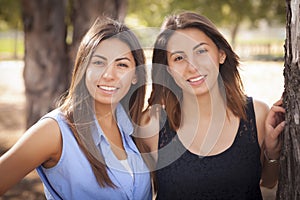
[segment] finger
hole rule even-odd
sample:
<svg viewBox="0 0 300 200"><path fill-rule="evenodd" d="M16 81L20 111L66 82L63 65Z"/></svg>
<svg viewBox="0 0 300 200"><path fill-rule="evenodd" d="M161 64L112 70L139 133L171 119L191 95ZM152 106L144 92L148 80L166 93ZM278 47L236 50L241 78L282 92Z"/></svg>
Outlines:
<svg viewBox="0 0 300 200"><path fill-rule="evenodd" d="M285 113L285 109L281 106L278 106L274 105L271 107L271 110L274 112L278 112Z"/></svg>
<svg viewBox="0 0 300 200"><path fill-rule="evenodd" d="M282 122L276 126L274 130L273 129L273 133L272 133L274 138L277 138L279 135L284 129L285 125L285 121Z"/></svg>
<svg viewBox="0 0 300 200"><path fill-rule="evenodd" d="M272 106L272 107L269 112L266 119L269 123L278 123L284 120L285 116L285 109L281 108L283 107Z"/></svg>
<svg viewBox="0 0 300 200"><path fill-rule="evenodd" d="M277 106L281 106L283 103L283 99L282 98L280 99L273 104L273 105Z"/></svg>

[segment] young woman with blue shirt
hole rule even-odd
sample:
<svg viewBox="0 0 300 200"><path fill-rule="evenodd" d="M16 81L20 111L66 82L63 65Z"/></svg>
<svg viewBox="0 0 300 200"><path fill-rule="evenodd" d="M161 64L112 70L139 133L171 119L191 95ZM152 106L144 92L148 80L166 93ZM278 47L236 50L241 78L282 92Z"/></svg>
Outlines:
<svg viewBox="0 0 300 200"><path fill-rule="evenodd" d="M145 59L143 51L135 35L124 25L110 19L102 19L98 18L82 40L76 58L71 84L67 94L58 108L42 117L37 123L27 130L17 143L0 158L0 195L4 194L11 187L36 168L44 186L46 199L132 199L136 200L152 199L150 179L150 174L131 136L135 132L134 124L138 124L143 107L145 94Z"/></svg>

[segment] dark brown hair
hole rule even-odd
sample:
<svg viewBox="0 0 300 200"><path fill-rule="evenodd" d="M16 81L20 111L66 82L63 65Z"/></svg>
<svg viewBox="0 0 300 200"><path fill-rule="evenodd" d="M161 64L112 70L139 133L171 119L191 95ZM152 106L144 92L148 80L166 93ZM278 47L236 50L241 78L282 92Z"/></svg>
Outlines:
<svg viewBox="0 0 300 200"><path fill-rule="evenodd" d="M218 49L224 51L226 55L226 59L224 63L220 64L219 75L224 86L226 99L228 108L233 112L233 114L241 118L246 119L245 107L246 105L246 97L243 91L243 85L237 68L239 65L239 57L235 54L230 45L209 19L196 13L190 12L183 12L179 14L169 16L163 23L161 32L158 36L154 45L152 64L152 78L153 82L152 87L152 92L148 102L150 106L156 104L165 104L166 111L168 116L170 127L174 130L178 129L180 124L181 118L180 102L182 101L182 89L177 85L172 77L167 70L168 63L167 58L167 44L172 34L177 30L191 28L195 28L205 33L216 45Z"/></svg>
<svg viewBox="0 0 300 200"><path fill-rule="evenodd" d="M67 96L62 101L60 107L66 118L69 125L78 144L90 163L96 178L101 187L116 187L109 177L107 171L103 156L100 151L96 146L91 133L96 129L96 125L94 121L94 100L87 90L85 83L85 73L91 58L97 46L103 41L110 38L117 38L128 45L135 60L136 68L137 83L131 86L130 90L121 101L122 104L126 112L130 117L133 123L139 124L144 103L146 74L145 69L145 58L144 53L136 36L123 24L108 18L98 18L83 38L81 42L77 53L70 86Z"/></svg>

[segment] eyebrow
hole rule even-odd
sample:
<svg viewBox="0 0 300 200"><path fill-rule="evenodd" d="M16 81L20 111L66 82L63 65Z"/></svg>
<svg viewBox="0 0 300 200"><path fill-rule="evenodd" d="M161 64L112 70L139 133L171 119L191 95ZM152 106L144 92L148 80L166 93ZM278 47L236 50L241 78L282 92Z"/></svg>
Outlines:
<svg viewBox="0 0 300 200"><path fill-rule="evenodd" d="M97 57L103 59L103 60L107 60L108 59L103 56L99 55L93 55L93 57Z"/></svg>
<svg viewBox="0 0 300 200"><path fill-rule="evenodd" d="M203 42L201 43L200 43L193 47L193 51L194 50L203 45L209 45L207 43ZM170 53L170 57L173 55L179 53L177 54L184 53L184 51L175 51Z"/></svg>
<svg viewBox="0 0 300 200"><path fill-rule="evenodd" d="M185 53L183 52L185 51L175 51L170 53L170 57L174 55L175 54Z"/></svg>
<svg viewBox="0 0 300 200"><path fill-rule="evenodd" d="M194 47L193 46L193 50L194 50L203 45L209 45L207 43L203 42L198 44Z"/></svg>
<svg viewBox="0 0 300 200"><path fill-rule="evenodd" d="M131 61L129 58L125 57L120 57L122 58L118 58L114 60L117 61L126 60ZM107 61L107 58L103 56L99 55L95 55L92 57L97 57Z"/></svg>
<svg viewBox="0 0 300 200"><path fill-rule="evenodd" d="M126 57L123 57L115 59L115 61L127 60L131 62L132 61L128 58Z"/></svg>

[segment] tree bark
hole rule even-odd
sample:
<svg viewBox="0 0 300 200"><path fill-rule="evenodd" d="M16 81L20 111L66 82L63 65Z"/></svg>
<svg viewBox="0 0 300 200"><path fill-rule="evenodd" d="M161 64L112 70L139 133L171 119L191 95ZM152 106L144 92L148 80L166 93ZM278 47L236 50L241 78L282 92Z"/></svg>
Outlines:
<svg viewBox="0 0 300 200"><path fill-rule="evenodd" d="M26 123L27 127L31 126L34 123L44 114L54 107L55 101L66 89L66 78L68 70L68 66L66 56L66 42L65 44L66 27L64 22L65 10L64 0L22 0L24 29L25 39L25 63L23 75L24 77L26 101Z"/></svg>
<svg viewBox="0 0 300 200"><path fill-rule="evenodd" d="M284 73L285 81L284 102L284 106L286 110L285 120L286 124L284 132L282 135L283 139L283 146L281 154L280 165L281 166L277 192L276 197L279 200L296 200L300 199L300 125L299 121L300 109L300 67L299 63L300 41L300 27L299 16L300 12L299 8L300 4L300 0L286 0L287 16L285 51L285 62Z"/></svg>
<svg viewBox="0 0 300 200"><path fill-rule="evenodd" d="M25 56L24 77L26 101L26 124L27 128L34 124L40 117L54 108L56 103L59 98L67 89L69 85L72 68L79 43L82 37L94 21L97 16L103 15L123 21L126 14L127 6L127 0L35 0L22 0L22 15L24 27L25 39ZM67 45L66 38L68 29L68 25L73 28L72 39L71 43ZM67 16L67 7L69 5L71 17ZM71 19L71 25L66 23L66 18Z"/></svg>

